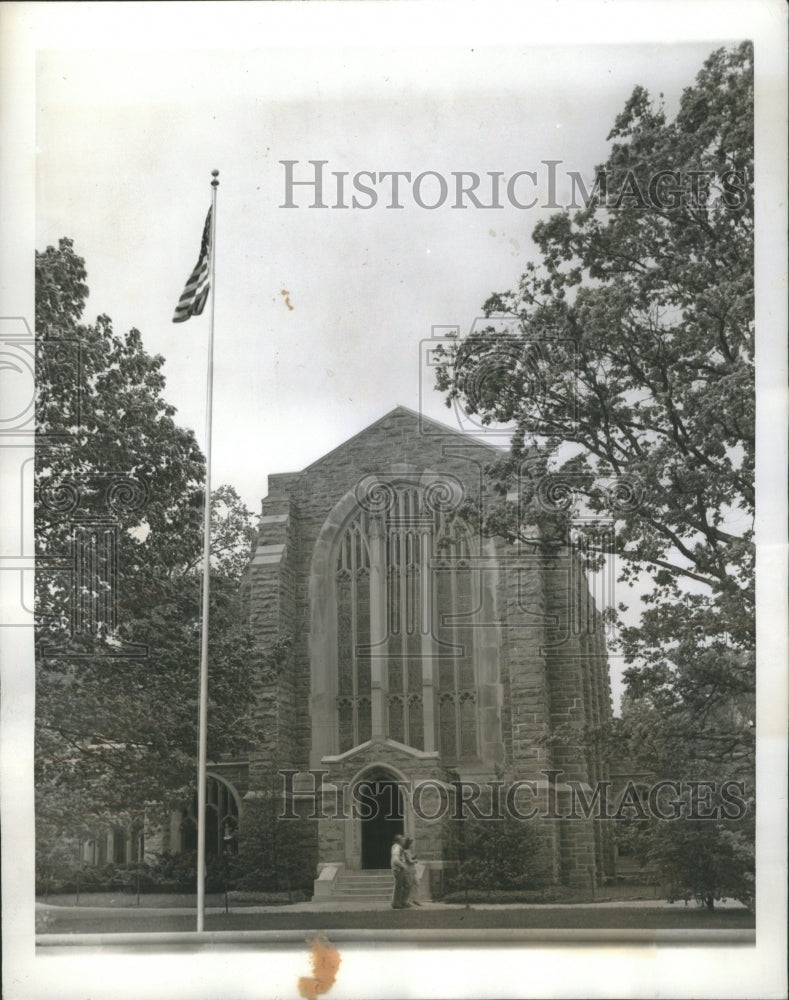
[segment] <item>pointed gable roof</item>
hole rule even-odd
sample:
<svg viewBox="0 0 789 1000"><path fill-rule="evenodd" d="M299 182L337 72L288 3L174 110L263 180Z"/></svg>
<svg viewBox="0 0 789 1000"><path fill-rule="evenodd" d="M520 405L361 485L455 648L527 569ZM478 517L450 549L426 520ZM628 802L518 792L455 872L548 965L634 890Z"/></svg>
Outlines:
<svg viewBox="0 0 789 1000"><path fill-rule="evenodd" d="M364 438L373 436L389 423L397 426L400 433L404 430L417 434L422 434L428 439L441 439L444 443L449 438L484 449L490 459L501 454L506 450L417 412L406 406L400 404L336 447L317 459L302 471L310 472L330 460L334 461L347 450L351 450Z"/></svg>

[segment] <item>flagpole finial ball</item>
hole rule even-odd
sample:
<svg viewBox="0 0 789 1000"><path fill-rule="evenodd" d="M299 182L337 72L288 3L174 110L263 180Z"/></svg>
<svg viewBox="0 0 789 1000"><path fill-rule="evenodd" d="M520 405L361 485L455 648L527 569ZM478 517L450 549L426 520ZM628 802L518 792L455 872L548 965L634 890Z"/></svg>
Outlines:
<svg viewBox="0 0 789 1000"><path fill-rule="evenodd" d="M211 183L214 187L218 186L219 182L217 178L218 178L219 174L219 170L215 169L211 171L213 179Z"/></svg>

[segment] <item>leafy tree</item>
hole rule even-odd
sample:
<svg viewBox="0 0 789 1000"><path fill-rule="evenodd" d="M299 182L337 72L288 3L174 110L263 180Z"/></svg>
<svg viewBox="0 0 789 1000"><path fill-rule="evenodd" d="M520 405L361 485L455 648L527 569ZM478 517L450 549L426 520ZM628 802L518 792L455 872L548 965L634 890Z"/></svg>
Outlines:
<svg viewBox="0 0 789 1000"><path fill-rule="evenodd" d="M738 822L716 822L692 818L690 796L686 790L680 797L687 816L680 822L656 822L650 819L632 821L616 832L619 845L626 844L652 878L661 884L670 900L694 899L711 911L716 900L734 898L753 910L755 899L755 872L753 846L753 814ZM709 792L704 802L704 811L720 808L720 796Z"/></svg>
<svg viewBox="0 0 789 1000"><path fill-rule="evenodd" d="M688 895L693 896L711 911L716 900L732 898L742 902L752 910L755 897L755 878L751 831L744 831L720 825L712 827L702 821L689 821L672 827L662 832L670 834L659 839L648 854L648 858L655 863L662 877L667 878L673 894L677 896Z"/></svg>
<svg viewBox="0 0 789 1000"><path fill-rule="evenodd" d="M48 822L39 822L35 848L36 893L48 898L50 892L60 889L64 880L74 878L82 866L80 833L87 838L90 834L84 828L76 833L73 827L68 828Z"/></svg>
<svg viewBox="0 0 789 1000"><path fill-rule="evenodd" d="M715 899L734 898L752 909L755 899L754 869L755 807L753 780L755 741L751 727L742 733L736 705L731 706L729 720L719 711L715 720L707 719L707 728L699 733L679 733L682 725L695 725L693 710L681 704L675 713L656 706L650 697L626 697L621 719L614 719L606 736L612 756L636 762L650 769L653 781L664 778L677 783L656 800L663 819L649 809L646 818L636 818L617 825L616 836L619 843L625 843L664 887L671 898L694 898L712 910Z"/></svg>
<svg viewBox="0 0 789 1000"><path fill-rule="evenodd" d="M595 516L614 519L621 580L642 590L640 620L620 627L619 642L627 664L628 706L618 734L632 757L664 777L666 766L693 775L752 778L753 742L748 726L754 706L754 546L753 58L750 43L712 53L683 97L673 120L637 86L610 132L611 150L584 209L560 212L536 226L533 235L541 260L528 265L515 290L493 295L484 306L491 323L446 351L437 387L484 423L513 425L512 450L490 469L491 494L481 516L486 530L535 545L533 525L541 526L544 546L576 533L592 567L600 566L600 553L584 519ZM652 745L656 739L683 751L665 758Z"/></svg>
<svg viewBox="0 0 789 1000"><path fill-rule="evenodd" d="M116 822L119 815L136 824L144 813L167 808L187 797L195 779L201 582L202 516L205 464L192 432L176 425L174 408L164 399L163 357L146 354L138 330L119 336L105 315L88 325L81 320L88 294L85 267L69 239L36 255L38 357L36 478L37 632L36 790L39 831ZM253 639L245 627L238 597L238 578L251 541L250 515L232 487L222 486L212 494L212 558L209 665L209 755L242 752L250 730L247 718L250 667L254 659Z"/></svg>

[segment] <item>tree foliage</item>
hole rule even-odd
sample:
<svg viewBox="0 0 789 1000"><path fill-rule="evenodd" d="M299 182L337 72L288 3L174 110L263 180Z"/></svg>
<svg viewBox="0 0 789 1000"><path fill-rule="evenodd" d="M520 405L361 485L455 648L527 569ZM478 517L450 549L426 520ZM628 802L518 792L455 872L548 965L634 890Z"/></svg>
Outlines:
<svg viewBox="0 0 789 1000"><path fill-rule="evenodd" d="M201 558L205 463L192 431L177 426L175 408L165 400L164 358L146 353L139 331L118 335L105 315L91 324L81 322L88 294L85 266L67 238L36 256L38 357L35 540L39 568L36 581L37 661L36 776L38 829L97 827L125 816L132 825L144 811L171 805L186 795L196 776L198 666L200 646ZM212 558L209 665L209 756L243 751L249 732L247 716L253 646L239 607L238 582L251 540L251 516L232 487L222 486L212 494Z"/></svg>
<svg viewBox="0 0 789 1000"><path fill-rule="evenodd" d="M512 426L512 450L490 469L491 494L482 515L487 531L534 543L533 525L543 527L543 539L585 532L583 517L613 520L620 579L642 592L637 624L632 612L620 621L619 644L625 658L628 699L623 721L617 722L619 747L660 776L679 770L752 776L753 740L748 725L754 710L754 544L753 58L750 43L713 52L683 96L673 119L638 86L611 128L609 159L597 169L598 183L580 212L561 211L536 226L533 235L540 259L528 265L515 290L492 295L484 307L490 323L446 352L437 380L450 405L460 405L484 424ZM588 531L587 554L595 567L594 535Z"/></svg>

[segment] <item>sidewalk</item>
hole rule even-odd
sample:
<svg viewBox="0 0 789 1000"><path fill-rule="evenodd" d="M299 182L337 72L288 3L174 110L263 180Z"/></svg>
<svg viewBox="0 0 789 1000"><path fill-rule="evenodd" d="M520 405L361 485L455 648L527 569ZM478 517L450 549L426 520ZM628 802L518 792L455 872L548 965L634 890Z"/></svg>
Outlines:
<svg viewBox="0 0 789 1000"><path fill-rule="evenodd" d="M350 944L391 942L411 946L464 942L533 943L552 941L654 944L658 942L753 944L755 937L753 914L740 905L718 906L713 913L698 905L671 904L663 900L609 900L587 903L476 903L428 903L406 910L393 910L387 901L302 902L286 905L235 905L226 911L215 896L208 900L203 930L196 932L196 908L193 896L169 901L183 904L163 906L106 905L73 905L73 896L66 906L53 901L36 904L37 947L47 949L70 947L123 948L128 946L158 949L297 946L319 931Z"/></svg>

